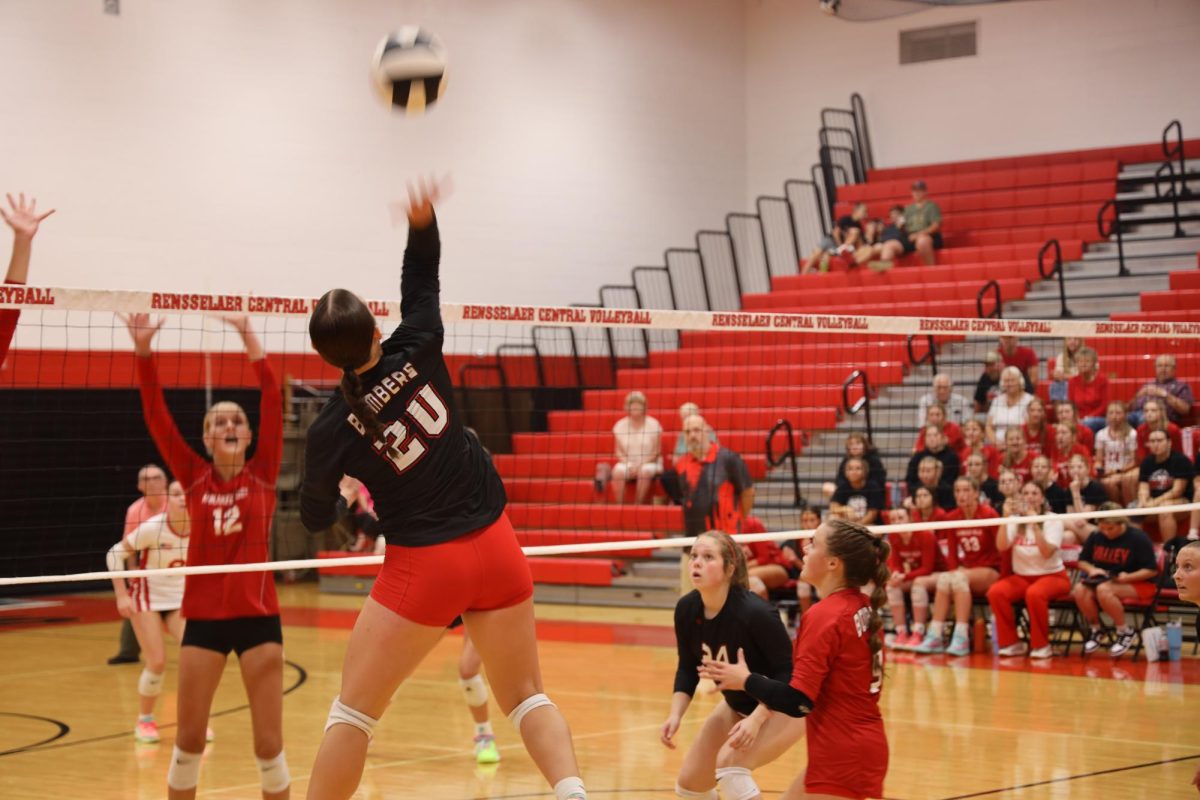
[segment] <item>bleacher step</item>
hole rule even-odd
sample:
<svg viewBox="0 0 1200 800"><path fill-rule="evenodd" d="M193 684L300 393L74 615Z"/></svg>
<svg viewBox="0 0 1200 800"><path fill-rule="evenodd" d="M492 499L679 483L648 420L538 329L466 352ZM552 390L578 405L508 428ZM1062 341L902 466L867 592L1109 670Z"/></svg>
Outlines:
<svg viewBox="0 0 1200 800"><path fill-rule="evenodd" d="M654 581L642 579L615 578L611 586L565 585L555 584L534 584L534 602L545 603L672 609L680 596L678 570L672 580L663 579Z"/></svg>

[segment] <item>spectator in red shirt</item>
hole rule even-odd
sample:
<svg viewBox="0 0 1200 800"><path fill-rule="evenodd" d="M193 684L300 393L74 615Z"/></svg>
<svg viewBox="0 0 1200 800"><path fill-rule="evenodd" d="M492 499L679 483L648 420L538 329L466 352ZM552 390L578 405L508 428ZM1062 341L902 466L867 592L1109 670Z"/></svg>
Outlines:
<svg viewBox="0 0 1200 800"><path fill-rule="evenodd" d="M942 432L947 448L955 453L961 462L965 457L963 453L965 442L964 434L960 426L953 422L948 421L945 407L939 404L932 404L926 410L926 420L919 432L912 452L916 453L926 449L925 430L931 426L936 427Z"/></svg>
<svg viewBox="0 0 1200 800"><path fill-rule="evenodd" d="M683 429L689 451L675 463L675 469L679 476L683 502L685 526L689 536L696 536L707 530L719 530L731 534L740 533L745 518L751 514L755 491L744 462L738 454L711 442L707 423L702 416L694 415L685 420Z"/></svg>
<svg viewBox="0 0 1200 800"><path fill-rule="evenodd" d="M1053 434L1049 429L1045 405L1036 395L1030 402L1026 410L1026 421L1022 427L1028 451L1035 456L1045 454L1051 450L1053 443Z"/></svg>
<svg viewBox="0 0 1200 800"><path fill-rule="evenodd" d="M984 458L989 476L994 478L998 476L1000 466L1003 455L998 449L985 442L985 426L977 419L968 419L962 426L964 439L962 461L965 462L972 454L980 454Z"/></svg>
<svg viewBox="0 0 1200 800"><path fill-rule="evenodd" d="M1094 451L1094 434L1092 430L1080 423L1078 410L1075 404L1068 399L1054 404L1055 415L1054 422L1072 425L1076 431L1076 440L1087 447L1090 451Z"/></svg>
<svg viewBox="0 0 1200 800"><path fill-rule="evenodd" d="M929 593L923 584L918 586L918 579L933 574L936 561L936 540L932 531L903 531L888 537L893 549L888 563L892 572L887 585L887 595L895 628L894 637L889 646L893 649L903 650L920 643L924 636L929 610ZM907 509L900 507L887 512L887 523L901 526L910 522ZM911 595L913 624L910 630L907 621L904 593Z"/></svg>
<svg viewBox="0 0 1200 800"><path fill-rule="evenodd" d="M770 590L781 588L786 584L789 578L788 570L789 560L784 555L779 545L771 541L748 543L741 545L745 556L750 591L765 600L769 599ZM757 517L747 516L743 525L743 533L764 533L768 530Z"/></svg>
<svg viewBox="0 0 1200 800"><path fill-rule="evenodd" d="M999 343L998 352L1005 366L1015 366L1021 371L1025 379L1026 391L1033 393L1038 377L1039 358L1033 349L1018 344L1018 337L1007 335L999 336Z"/></svg>
<svg viewBox="0 0 1200 800"><path fill-rule="evenodd" d="M1065 488L1069 485L1071 480L1068 468L1068 464L1072 457L1078 455L1084 458L1090 465L1092 460L1092 452L1075 440L1075 431L1070 425L1064 424L1055 425L1055 444L1051 461L1055 479L1060 487Z"/></svg>
<svg viewBox="0 0 1200 800"><path fill-rule="evenodd" d="M1029 452L1023 431L1016 427L1012 427L1007 430L1005 438L1005 448L1000 467L1014 472L1023 481L1029 477L1032 462L1035 456Z"/></svg>
<svg viewBox="0 0 1200 800"><path fill-rule="evenodd" d="M1082 419L1082 423L1094 433L1106 426L1105 414L1109 396L1108 378L1098 372L1098 357L1096 351L1089 347L1082 347L1076 355L1077 374L1068 381L1068 397L1075 405Z"/></svg>

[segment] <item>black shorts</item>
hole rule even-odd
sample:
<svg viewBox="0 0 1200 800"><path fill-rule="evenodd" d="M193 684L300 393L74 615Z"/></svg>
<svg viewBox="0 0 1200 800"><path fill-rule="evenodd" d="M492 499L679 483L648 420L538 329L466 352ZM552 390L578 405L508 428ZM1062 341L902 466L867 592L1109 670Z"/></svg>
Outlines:
<svg viewBox="0 0 1200 800"><path fill-rule="evenodd" d="M226 655L232 650L239 656L247 650L262 644L271 642L282 644L281 618L277 615L232 618L221 620L187 620L181 645L201 647Z"/></svg>
<svg viewBox="0 0 1200 800"><path fill-rule="evenodd" d="M934 250L941 250L944 246L944 241L941 232L935 232L930 234ZM914 242L905 237L902 241L906 255L916 251L916 246Z"/></svg>

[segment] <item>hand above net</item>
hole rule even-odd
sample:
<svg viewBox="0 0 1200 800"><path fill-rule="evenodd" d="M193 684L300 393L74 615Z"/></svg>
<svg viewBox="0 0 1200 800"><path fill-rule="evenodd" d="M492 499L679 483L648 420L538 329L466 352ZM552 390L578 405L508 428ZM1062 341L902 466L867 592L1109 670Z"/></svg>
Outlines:
<svg viewBox="0 0 1200 800"><path fill-rule="evenodd" d="M443 197L448 196L451 185L449 175L445 175L440 179L421 179L407 184L408 194L408 204L396 203L391 205L393 222L397 222L402 210L411 228L418 229L427 228L433 221L435 207Z"/></svg>
<svg viewBox="0 0 1200 800"><path fill-rule="evenodd" d="M152 352L152 344L154 337L165 323L165 318L160 318L155 325L151 323L149 314L144 313L120 314L133 340L135 354L142 357L148 357Z"/></svg>
<svg viewBox="0 0 1200 800"><path fill-rule="evenodd" d="M13 231L16 237L31 240L37 232L41 222L56 212L53 208L38 215L36 198L31 197L27 199L23 193L19 193L17 201L10 193L6 195L9 206L7 211L0 205L0 215Z"/></svg>

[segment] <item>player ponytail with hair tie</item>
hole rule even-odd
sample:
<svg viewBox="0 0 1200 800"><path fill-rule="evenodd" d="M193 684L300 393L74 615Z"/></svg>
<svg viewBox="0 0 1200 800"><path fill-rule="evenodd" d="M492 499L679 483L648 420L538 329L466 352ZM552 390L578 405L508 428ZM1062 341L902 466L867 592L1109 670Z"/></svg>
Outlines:
<svg viewBox="0 0 1200 800"><path fill-rule="evenodd" d="M840 559L843 564L845 581L848 587L860 588L870 584L874 585L869 597L872 611L868 627L870 648L873 656L883 649L883 621L880 611L886 603L886 587L890 572L887 563L892 549L886 540L873 534L864 526L836 518L827 523L832 529L826 540L826 547L830 554Z"/></svg>

